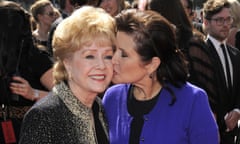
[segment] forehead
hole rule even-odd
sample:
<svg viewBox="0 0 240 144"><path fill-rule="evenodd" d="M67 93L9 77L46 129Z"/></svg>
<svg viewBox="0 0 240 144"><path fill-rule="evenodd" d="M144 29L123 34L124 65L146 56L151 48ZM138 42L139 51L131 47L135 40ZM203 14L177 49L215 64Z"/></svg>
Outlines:
<svg viewBox="0 0 240 144"><path fill-rule="evenodd" d="M135 43L132 36L124 32L118 31L117 34L117 42L119 46L125 46L130 45L131 46L135 45Z"/></svg>
<svg viewBox="0 0 240 144"><path fill-rule="evenodd" d="M47 5L43 8L46 10L53 10L53 6L50 4L48 5Z"/></svg>
<svg viewBox="0 0 240 144"><path fill-rule="evenodd" d="M230 11L230 9L228 8L223 8L220 12L212 16L215 17L227 17L231 16Z"/></svg>
<svg viewBox="0 0 240 144"><path fill-rule="evenodd" d="M99 51L97 50L102 51L113 51L115 48L115 44L113 44L111 40L107 39L108 38L100 37L102 38L97 38L90 40L92 41L87 41L84 43L83 44L81 48L80 49L80 50L87 51Z"/></svg>
<svg viewBox="0 0 240 144"><path fill-rule="evenodd" d="M118 48L126 52L133 53L137 53L136 48L137 50L136 45L136 44L132 36L124 32L117 32L117 44Z"/></svg>
<svg viewBox="0 0 240 144"><path fill-rule="evenodd" d="M106 54L113 53L113 49L112 46L108 45L98 45L97 43L93 43L90 45L85 45L80 49L76 51L78 51L83 54L96 53L102 54Z"/></svg>
<svg viewBox="0 0 240 144"><path fill-rule="evenodd" d="M84 43L83 41L83 45L88 46L95 45L99 47L110 46L114 46L115 44L115 43L112 39L107 37L108 36L100 35L98 36L86 39Z"/></svg>

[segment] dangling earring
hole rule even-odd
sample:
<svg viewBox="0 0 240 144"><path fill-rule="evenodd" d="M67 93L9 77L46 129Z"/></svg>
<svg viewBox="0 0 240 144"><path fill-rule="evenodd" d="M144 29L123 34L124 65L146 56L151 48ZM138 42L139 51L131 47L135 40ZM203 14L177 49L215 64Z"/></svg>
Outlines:
<svg viewBox="0 0 240 144"><path fill-rule="evenodd" d="M151 73L149 76L150 80L151 79L153 78L153 74Z"/></svg>

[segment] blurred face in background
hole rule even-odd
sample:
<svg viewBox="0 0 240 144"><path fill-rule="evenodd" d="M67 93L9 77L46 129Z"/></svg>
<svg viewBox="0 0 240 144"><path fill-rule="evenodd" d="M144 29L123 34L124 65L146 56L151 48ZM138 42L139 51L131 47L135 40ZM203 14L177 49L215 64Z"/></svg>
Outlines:
<svg viewBox="0 0 240 144"><path fill-rule="evenodd" d="M181 0L181 2L187 15L192 22L195 18L196 16L196 12L195 14L194 9L193 11L187 0Z"/></svg>
<svg viewBox="0 0 240 144"><path fill-rule="evenodd" d="M46 25L50 25L55 21L57 17L56 16L56 11L55 13L54 9L52 5L46 5L48 6L44 7L44 11L43 13L38 15L39 22Z"/></svg>
<svg viewBox="0 0 240 144"><path fill-rule="evenodd" d="M117 0L102 0L101 4L100 2L100 7L102 8L111 15L114 16L118 14L118 6L119 8Z"/></svg>

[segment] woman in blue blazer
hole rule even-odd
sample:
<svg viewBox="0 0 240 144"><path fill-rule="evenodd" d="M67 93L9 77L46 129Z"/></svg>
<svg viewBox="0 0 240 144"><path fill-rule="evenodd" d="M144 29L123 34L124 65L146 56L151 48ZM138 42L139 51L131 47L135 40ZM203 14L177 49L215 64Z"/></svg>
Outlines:
<svg viewBox="0 0 240 144"><path fill-rule="evenodd" d="M153 144L218 144L218 130L212 113L210 109L206 93L201 89L187 82L188 73L185 59L176 44L175 28L163 17L156 12L150 11L127 10L116 16L117 30L117 48L112 60L114 70L113 83L117 84L107 90L103 98L103 102L109 127L110 144L138 144L142 143Z"/></svg>

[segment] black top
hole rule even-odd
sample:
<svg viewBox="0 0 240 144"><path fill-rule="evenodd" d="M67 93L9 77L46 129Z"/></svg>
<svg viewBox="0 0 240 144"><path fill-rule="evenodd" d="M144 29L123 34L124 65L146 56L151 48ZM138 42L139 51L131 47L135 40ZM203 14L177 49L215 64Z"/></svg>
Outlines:
<svg viewBox="0 0 240 144"><path fill-rule="evenodd" d="M23 58L22 60L19 69L19 71L18 75L19 75L28 81L32 88L42 90L47 90L41 83L40 79L43 74L52 67L53 63L49 57L47 55L36 48L34 48L29 55L29 57L24 60ZM17 106L29 106L33 105L34 102L30 100L26 99L21 96L19 96L18 101L10 99L10 105Z"/></svg>
<svg viewBox="0 0 240 144"><path fill-rule="evenodd" d="M144 122L144 115L149 113L154 107L157 101L161 91L159 91L159 92L156 96L149 100L144 101L140 101L135 98L133 94L133 90L134 86L131 85L131 87L128 94L127 104L128 108L128 112L133 116L133 119L131 123L130 134L129 143L132 144L138 144L139 142L140 137L142 129Z"/></svg>
<svg viewBox="0 0 240 144"><path fill-rule="evenodd" d="M100 112L99 108L99 104L95 101L93 105L93 109L92 107L93 111L94 119L96 134L98 143L101 144L109 144L109 142L105 133L102 125L100 120L99 119L99 110Z"/></svg>
<svg viewBox="0 0 240 144"><path fill-rule="evenodd" d="M47 47L47 42L49 41L45 40L47 41L42 41L38 39L35 37L33 37L33 40L36 45L41 45Z"/></svg>

